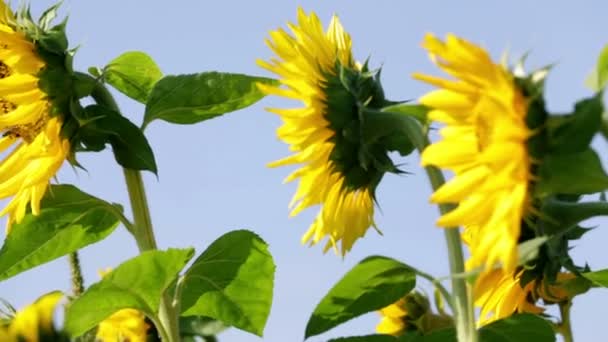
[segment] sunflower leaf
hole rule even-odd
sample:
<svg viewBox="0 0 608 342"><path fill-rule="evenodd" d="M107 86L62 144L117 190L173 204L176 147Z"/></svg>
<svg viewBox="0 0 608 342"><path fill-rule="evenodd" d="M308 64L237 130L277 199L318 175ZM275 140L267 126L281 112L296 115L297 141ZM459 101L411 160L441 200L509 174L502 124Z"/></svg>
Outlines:
<svg viewBox="0 0 608 342"><path fill-rule="evenodd" d="M400 341L396 337L389 335L375 334L373 335L357 336L343 337L329 340L328 342L396 342Z"/></svg>
<svg viewBox="0 0 608 342"><path fill-rule="evenodd" d="M538 195L544 196L555 194L588 194L600 192L608 189L608 178L595 151L590 148L587 148L581 152L564 154L548 154L543 160L540 167L539 174L540 179L535 189Z"/></svg>
<svg viewBox="0 0 608 342"><path fill-rule="evenodd" d="M547 342L554 342L556 339L554 331L549 322L539 316L531 314L517 314L505 319L494 322L483 327L479 330L480 334L480 342L515 342L524 341Z"/></svg>
<svg viewBox="0 0 608 342"><path fill-rule="evenodd" d="M182 285L181 300L182 316L207 316L218 320L228 325L262 336L265 324L269 314L272 300L275 265L266 243L254 233L246 230L238 230L227 233L216 240L198 257L184 276Z"/></svg>
<svg viewBox="0 0 608 342"><path fill-rule="evenodd" d="M106 82L122 93L135 100L144 104L156 83L162 76L162 72L152 58L148 55L139 51L130 51L119 56L110 62L103 70L103 76Z"/></svg>
<svg viewBox="0 0 608 342"><path fill-rule="evenodd" d="M269 78L248 76L249 75L214 72L204 72L197 74L166 76L157 83L149 96L144 117L144 127L152 121L158 119L177 124L193 124L219 116L223 114L247 107L262 99L265 95L258 89L257 84L276 85L277 81Z"/></svg>
<svg viewBox="0 0 608 342"><path fill-rule="evenodd" d="M80 141L88 148L95 150L104 144L111 144L116 161L125 168L140 170L148 170L156 174L157 168L153 151L141 129L124 117L117 113L107 108L97 105L92 105L85 108L86 117L90 120L79 129Z"/></svg>
<svg viewBox="0 0 608 342"><path fill-rule="evenodd" d="M156 317L163 292L174 282L178 274L193 255L194 249L169 249L165 251L154 250L145 252L123 263L106 276L100 281L92 285L79 297L72 302L68 307L66 314L65 328L73 336L79 336L93 328L100 322L117 311L126 308L136 309L151 317Z"/></svg>
<svg viewBox="0 0 608 342"><path fill-rule="evenodd" d="M550 140L550 148L552 152L556 154L573 153L584 151L590 144L593 137L598 131L600 127L603 109L602 100L600 96L596 96L591 98L580 101L576 103L574 113L570 115L562 116L553 116L548 119L548 128Z"/></svg>
<svg viewBox="0 0 608 342"><path fill-rule="evenodd" d="M595 285L603 287L608 287L608 269L603 269L605 270L601 270L592 272L583 273L582 275L586 278L593 282Z"/></svg>
<svg viewBox="0 0 608 342"><path fill-rule="evenodd" d="M416 282L416 273L406 265L396 260L380 256L372 256L363 260L348 272L343 278L339 280L317 306L308 321L305 333L305 338L320 334L333 328L349 320L365 313L381 309L397 301L413 289Z"/></svg>
<svg viewBox="0 0 608 342"><path fill-rule="evenodd" d="M37 216L28 213L21 222L13 224L11 233L7 237L0 251L0 280L6 279L25 271L75 251L105 238L116 228L119 222L116 213L117 207L109 203L85 193L71 185L51 185L41 203L41 213Z"/></svg>

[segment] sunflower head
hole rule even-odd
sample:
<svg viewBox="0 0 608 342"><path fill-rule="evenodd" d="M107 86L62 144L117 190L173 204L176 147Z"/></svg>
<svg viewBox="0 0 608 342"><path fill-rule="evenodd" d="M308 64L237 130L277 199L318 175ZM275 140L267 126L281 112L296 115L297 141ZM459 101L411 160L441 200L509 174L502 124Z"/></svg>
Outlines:
<svg viewBox="0 0 608 342"><path fill-rule="evenodd" d="M29 342L58 341L68 341L67 337L56 330L53 324L53 314L59 302L63 297L62 292L53 292L39 298L36 302L20 310L2 327L0 327L0 338L3 333L9 338L5 341L25 341Z"/></svg>
<svg viewBox="0 0 608 342"><path fill-rule="evenodd" d="M447 79L415 73L415 78L441 88L422 97L419 102L433 109L429 113L430 118L446 125L440 131L442 140L428 147L422 154L422 165L434 165L454 172L454 177L432 195L431 201L438 203L458 203L457 208L439 218L437 225L444 227L464 226L471 252L470 267L491 266L500 263L511 272L517 264L517 246L523 221L529 213L530 203L530 182L532 178L532 161L528 148L528 142L534 131L526 125L529 101L516 81L515 76L504 66L494 63L485 50L463 39L449 34L444 42L430 34L424 38L423 47L428 50L432 60L454 79Z"/></svg>
<svg viewBox="0 0 608 342"><path fill-rule="evenodd" d="M424 295L418 292L411 292L396 302L378 311L382 317L380 322L376 327L376 331L381 334L386 334L396 336L400 336L407 332L418 332L424 334L428 333L432 331L442 329L453 325L452 318L444 313L436 314L432 312L428 298Z"/></svg>
<svg viewBox="0 0 608 342"><path fill-rule="evenodd" d="M291 34L282 29L270 32L270 38L265 42L277 56L269 61L257 61L260 66L278 75L280 79L280 86L258 85L263 92L301 101L304 106L294 109L272 108L267 110L280 116L285 124L276 131L279 138L290 145L293 155L270 164L274 166L297 164L302 166L288 177L287 181L299 179L300 184L291 204L293 216L308 207L319 205L321 209L316 219L302 240L315 244L328 237L326 249L340 245L342 255L351 249L355 240L363 236L369 227L374 226L374 191L385 172L398 172L389 157L381 139L375 139L366 129L366 109L379 108L387 104L379 80L379 73L368 70L367 63L361 66L355 62L351 50L351 38L344 30L337 16L333 16L326 31L315 13L307 14L299 8L297 24L288 24Z"/></svg>

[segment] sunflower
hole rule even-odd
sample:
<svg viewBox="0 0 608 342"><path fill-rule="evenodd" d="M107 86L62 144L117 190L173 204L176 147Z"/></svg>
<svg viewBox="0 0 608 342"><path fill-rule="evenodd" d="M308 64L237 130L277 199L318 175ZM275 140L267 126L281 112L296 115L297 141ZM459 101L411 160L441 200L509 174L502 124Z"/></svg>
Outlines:
<svg viewBox="0 0 608 342"><path fill-rule="evenodd" d="M145 315L141 312L135 309L128 308L117 311L113 314L99 323L96 335L96 340L103 342L147 342L147 333L150 326L145 320ZM99 271L99 274L102 278L113 270L110 268Z"/></svg>
<svg viewBox="0 0 608 342"><path fill-rule="evenodd" d="M12 341L16 342L21 341L31 342L46 341L50 340L55 341L62 341L67 340L57 333L53 325L53 314L58 303L63 297L62 292L53 292L39 298L37 301L17 312L13 318L9 321L7 326L0 327L0 337L6 337L1 341Z"/></svg>
<svg viewBox="0 0 608 342"><path fill-rule="evenodd" d="M357 239L364 236L369 227L374 227L374 190L386 170L376 167L377 163L361 162L367 150L362 146L358 136L361 122L357 105L362 102L345 85L341 77L348 73L354 77L363 77L366 66L361 66L354 61L351 50L351 38L344 30L338 18L333 16L327 30L323 30L321 22L314 13L307 15L300 7L297 18L297 24L289 24L292 34L280 29L270 32L270 39L265 42L277 56L268 62L259 60L260 66L278 75L282 86L258 85L263 92L301 101L304 107L294 109L272 108L267 110L280 116L284 123L277 131L278 137L289 145L293 154L283 159L273 162L269 166L302 165L287 178L286 182L299 179L299 185L290 205L292 217L310 206L321 206L317 217L302 238L302 242L314 245L328 237L324 252L333 247L338 253L338 244L343 255L350 250ZM380 103L384 100L380 90L365 98ZM381 89L375 82L368 89ZM388 157L381 155L380 160L387 161Z"/></svg>
<svg viewBox="0 0 608 342"><path fill-rule="evenodd" d="M500 269L494 269L481 274L477 280L473 291L474 295L475 305L481 308L478 325L484 325L500 319L508 317L515 313L529 313L538 314L544 311L544 309L535 305L535 300L533 295L536 281L531 281L522 287L521 282L523 271L519 271L515 273L508 273Z"/></svg>
<svg viewBox="0 0 608 342"><path fill-rule="evenodd" d="M559 272L554 283L549 283L543 278L530 279L523 285L524 270L517 270L511 274L499 269L483 272L477 280L473 291L474 295L475 305L481 308L478 324L481 326L510 316L516 313L526 313L539 314L544 312L545 308L535 305L540 298L547 304L563 302L571 299L575 294L566 288L565 283L577 277L573 273Z"/></svg>
<svg viewBox="0 0 608 342"><path fill-rule="evenodd" d="M501 65L493 63L487 52L472 43L450 34L443 41L428 33L423 42L423 47L429 51L432 60L456 80L447 79L416 73L413 77L441 88L424 95L419 102L433 109L429 112L430 119L445 124L440 133L443 139L426 148L420 158L423 165L433 165L454 172L454 177L430 196L433 203L459 203L456 208L438 219L437 225L444 227L464 226L472 256L468 263L469 268L482 266L491 267L499 261L508 272L514 270L518 260L517 248L521 225L529 206L529 185L531 178L531 159L527 149L527 142L533 132L526 126L527 101L512 74Z"/></svg>
<svg viewBox="0 0 608 342"><path fill-rule="evenodd" d="M401 298L396 302L378 311L382 317L380 323L376 327L376 331L380 334L385 334L389 335L398 336L402 335L406 329L406 317L408 314L405 307L405 298Z"/></svg>
<svg viewBox="0 0 608 342"><path fill-rule="evenodd" d="M61 117L51 114L52 105L47 95L39 86L39 74L45 67L45 61L38 55L36 47L23 32L13 26L12 14L4 2L0 2L0 129L3 133L0 139L0 152L4 153L4 157L0 164L0 199L12 198L6 207L1 211L0 215L8 214L7 227L9 231L12 224L22 220L29 204L34 215L40 213L40 202L47 189L50 180L57 172L70 152L70 143L61 135L62 121Z"/></svg>
<svg viewBox="0 0 608 342"><path fill-rule="evenodd" d="M98 327L96 338L98 341L109 342L147 342L147 333L149 326L145 321L145 317L140 311L133 309L123 309L116 312L101 322Z"/></svg>

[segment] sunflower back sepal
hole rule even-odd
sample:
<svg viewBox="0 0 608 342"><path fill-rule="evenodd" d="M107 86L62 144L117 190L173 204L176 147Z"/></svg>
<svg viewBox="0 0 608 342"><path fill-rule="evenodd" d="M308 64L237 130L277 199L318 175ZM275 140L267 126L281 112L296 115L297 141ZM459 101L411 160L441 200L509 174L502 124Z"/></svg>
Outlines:
<svg viewBox="0 0 608 342"><path fill-rule="evenodd" d="M37 48L47 52L58 54L63 54L68 48L68 40L65 31L68 19L66 16L58 25L51 26L63 1L60 1L44 11L37 22L33 18L29 6L25 6L18 10L16 14L16 26L20 31L24 32L29 39L36 43Z"/></svg>

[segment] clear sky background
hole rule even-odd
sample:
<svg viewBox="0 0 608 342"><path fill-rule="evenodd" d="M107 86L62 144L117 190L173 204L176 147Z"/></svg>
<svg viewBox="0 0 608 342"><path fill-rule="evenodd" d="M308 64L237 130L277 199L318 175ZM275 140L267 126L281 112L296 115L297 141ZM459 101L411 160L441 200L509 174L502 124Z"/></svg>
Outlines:
<svg viewBox="0 0 608 342"><path fill-rule="evenodd" d="M603 45L608 43L607 3L603 1L443 1L203 1L67 0L63 10L70 15L68 30L71 46L80 46L75 62L77 69L85 71L88 66L102 66L121 53L131 50L140 50L152 55L165 74L193 73L213 70L272 76L255 65L256 58L268 59L272 54L264 44L268 32L294 20L298 4L308 11L315 10L326 25L333 13L337 13L352 36L356 59L363 60L371 55L371 66L383 66L383 82L388 98L396 100L414 99L431 88L410 78L413 71L439 73L419 46L425 31L442 35L453 32L485 47L497 58L508 47L515 57L530 50L528 66L537 67L558 62L548 79L546 98L551 111L567 112L577 99L591 94L582 84ZM265 331L264 341L283 342L302 341L307 320L317 303L339 278L364 257L375 254L391 256L437 276L446 276L448 271L443 233L433 223L437 216L436 208L427 203L430 188L414 154L401 161L412 175L387 175L379 186L377 220L384 237L371 230L344 259L330 253L322 255L322 246L309 248L300 244L300 238L316 214L315 208L289 220L287 206L297 184L282 185L282 179L292 171L286 168L270 169L264 165L288 154L287 146L277 140L275 130L281 123L276 116L264 111L264 107L299 105L270 97L249 108L193 126L179 126L157 121L149 126L147 135L155 151L159 170L159 179L148 173L145 179L158 241L161 248L194 246L199 253L215 239L229 230L247 228L259 233L269 244L277 266L273 307ZM74 171L66 164L57 178L63 183L71 183L96 196L128 206L128 199L120 168L116 165L110 151L97 154L79 155L81 162L89 171ZM0 296L20 307L52 289L69 290L69 269L64 258L0 283ZM137 254L136 244L122 227L107 239L82 251L81 258L87 285L97 280L97 270L115 266ZM600 335L608 313L608 293L599 289L573 300L573 328L578 341L606 341ZM597 220L589 224L601 226L578 241L573 253L578 264L588 263L594 269L608 268L606 249L608 220ZM372 313L309 341L325 341L331 337L373 333L379 315ZM135 122L141 122L143 106L118 95L122 110ZM220 340L230 342L262 341L258 337L232 329L220 335ZM38 14L52 2L37 0L32 3L33 12ZM596 139L595 146L602 151L602 162L607 162L606 142ZM431 287L420 280L418 288L431 294Z"/></svg>

